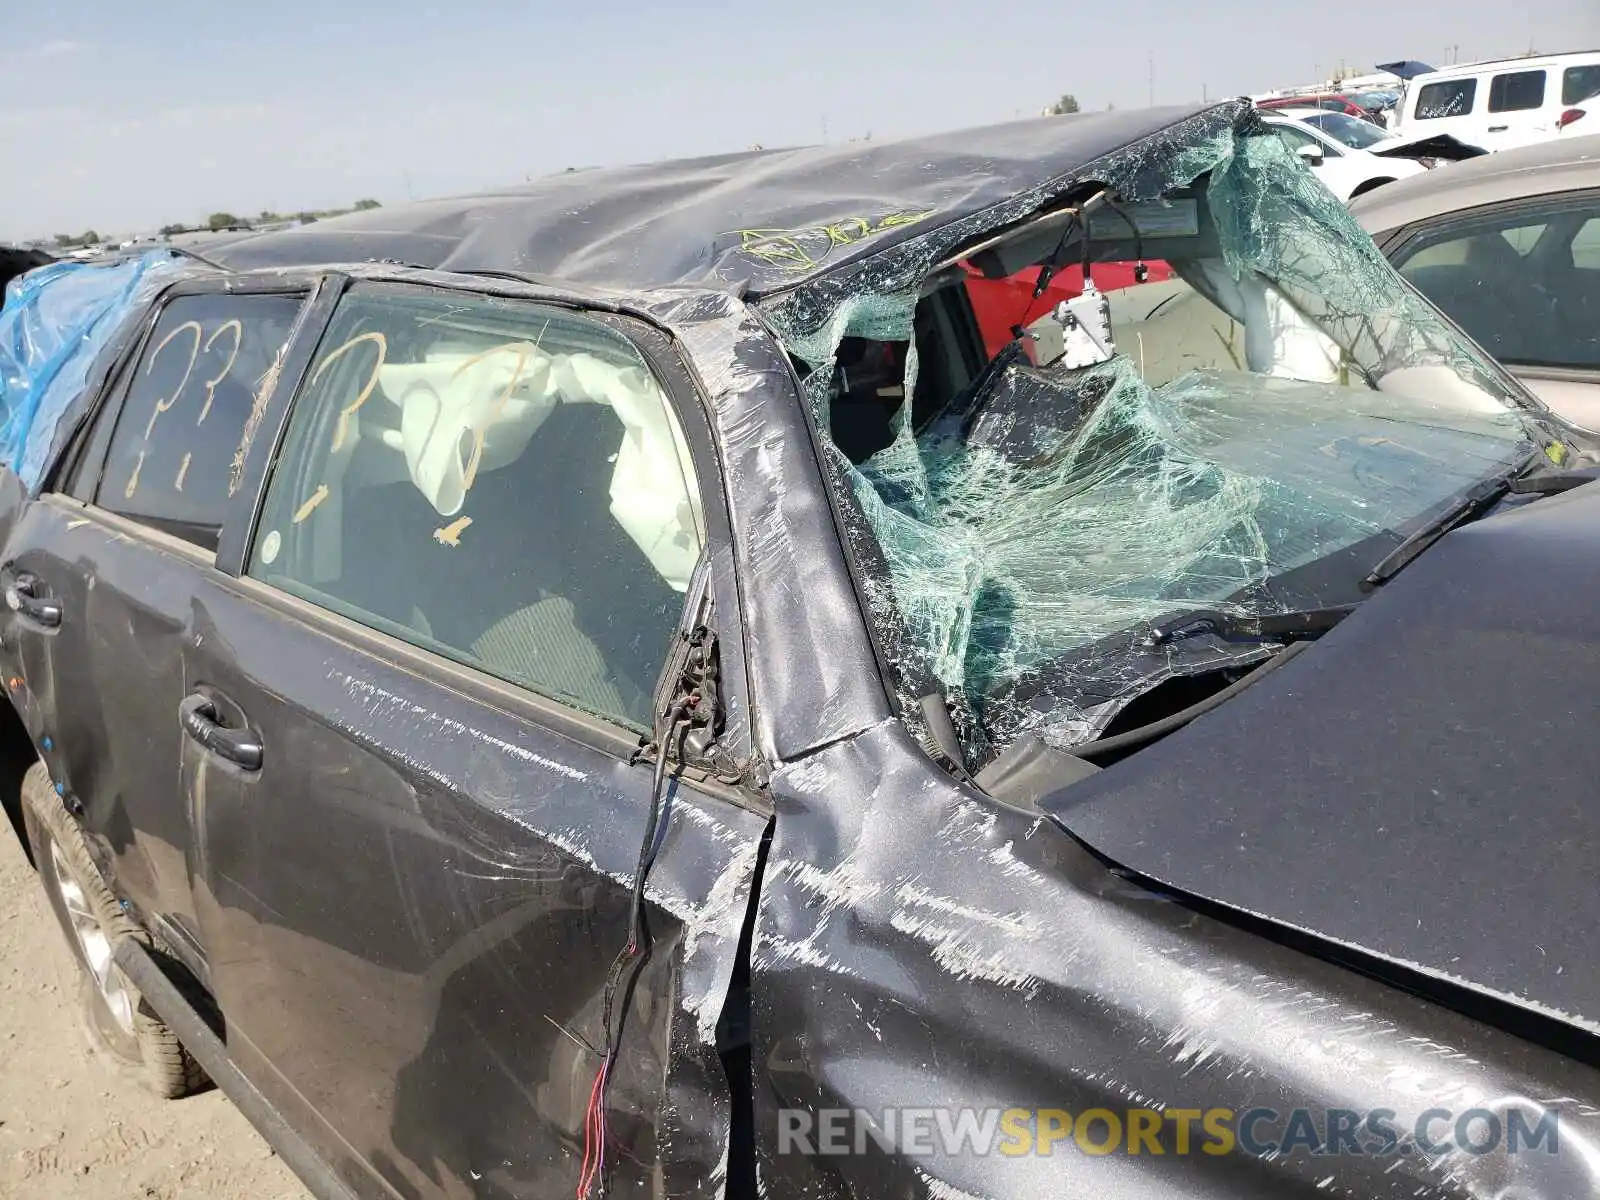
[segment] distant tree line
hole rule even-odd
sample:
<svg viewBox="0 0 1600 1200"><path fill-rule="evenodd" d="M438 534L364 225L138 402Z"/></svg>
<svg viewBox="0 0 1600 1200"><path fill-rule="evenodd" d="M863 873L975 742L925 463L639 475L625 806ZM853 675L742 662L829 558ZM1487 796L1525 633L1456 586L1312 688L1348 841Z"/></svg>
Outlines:
<svg viewBox="0 0 1600 1200"><path fill-rule="evenodd" d="M177 222L160 226L159 234L164 237L193 232L245 229L292 220L307 224L320 219L343 215L352 211L364 211L381 207L379 200L364 198L355 202L350 208L311 210L282 214L263 209L255 218L243 218L229 212L221 211L210 214L205 223L198 225ZM104 240L97 231L90 229L79 235L57 234L54 239L57 246L66 249L97 245Z"/></svg>
<svg viewBox="0 0 1600 1200"><path fill-rule="evenodd" d="M1073 94L1068 93L1062 95L1057 101L1044 107L1041 112L1042 116L1056 116L1076 114L1082 111L1079 101ZM1117 107L1114 103L1108 102L1105 106L1106 111L1112 111Z"/></svg>

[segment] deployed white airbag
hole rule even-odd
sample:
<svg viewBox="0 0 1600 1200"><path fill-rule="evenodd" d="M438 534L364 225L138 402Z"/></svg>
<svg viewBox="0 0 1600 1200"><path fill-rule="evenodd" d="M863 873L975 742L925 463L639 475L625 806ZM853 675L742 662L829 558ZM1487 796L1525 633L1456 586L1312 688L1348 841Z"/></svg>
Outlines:
<svg viewBox="0 0 1600 1200"><path fill-rule="evenodd" d="M1220 259L1207 259L1194 263L1217 302L1243 329L1247 369L1261 374L1304 381L1332 383L1339 381L1342 352L1337 342L1319 329L1262 276L1252 272L1236 278Z"/></svg>
<svg viewBox="0 0 1600 1200"><path fill-rule="evenodd" d="M690 483L689 458L683 436L654 378L641 366L618 367L590 354L563 355L553 373L554 384L563 397L607 404L624 425L624 436L616 457L610 488L610 512L663 578L678 592L685 592L703 541L703 517L697 492Z"/></svg>
<svg viewBox="0 0 1600 1200"><path fill-rule="evenodd" d="M394 364L381 367L378 380L385 397L400 409L400 428L383 430L384 443L403 452L412 481L442 516L457 515L477 472L509 464L522 454L535 431L554 408L557 396L550 386L552 359L530 343L513 343L475 353L447 351L433 352L422 364Z"/></svg>
<svg viewBox="0 0 1600 1200"><path fill-rule="evenodd" d="M619 367L589 353L548 354L531 343L510 343L484 351L436 350L421 364L389 364L379 370L379 384L385 398L399 410L399 428L379 420L383 444L403 453L409 477L441 517L459 514L478 472L506 466L519 458L556 403L599 403L611 408L625 428L610 482L610 511L662 578L678 591L685 591L702 543L703 513L689 479L687 445L654 378L641 366Z"/></svg>

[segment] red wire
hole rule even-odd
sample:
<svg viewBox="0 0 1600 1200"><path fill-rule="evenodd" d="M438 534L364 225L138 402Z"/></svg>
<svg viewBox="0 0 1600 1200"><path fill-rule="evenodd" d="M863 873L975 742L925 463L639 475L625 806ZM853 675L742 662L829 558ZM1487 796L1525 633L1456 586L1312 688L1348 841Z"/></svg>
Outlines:
<svg viewBox="0 0 1600 1200"><path fill-rule="evenodd" d="M584 1130L584 1158L576 1193L577 1200L584 1200L593 1181L592 1176L593 1170L598 1167L599 1159L594 1153L594 1135L598 1128L599 1118L597 1107L601 1082L604 1068L596 1074L585 1113Z"/></svg>
<svg viewBox="0 0 1600 1200"><path fill-rule="evenodd" d="M596 1119L594 1108L595 1095L598 1089L598 1075L596 1085L591 1090L591 1097L585 1112L584 1133L584 1159L576 1194L577 1200L585 1200L591 1184L594 1167L598 1160L594 1154L594 1134Z"/></svg>

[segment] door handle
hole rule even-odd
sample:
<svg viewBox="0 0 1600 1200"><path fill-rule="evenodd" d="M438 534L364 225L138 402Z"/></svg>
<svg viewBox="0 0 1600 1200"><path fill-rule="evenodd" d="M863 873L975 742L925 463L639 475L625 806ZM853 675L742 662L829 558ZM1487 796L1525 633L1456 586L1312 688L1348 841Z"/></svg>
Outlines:
<svg viewBox="0 0 1600 1200"><path fill-rule="evenodd" d="M62 608L59 603L39 594L40 584L35 576L25 573L17 575L6 591L6 599L8 606L41 625L53 628L61 624Z"/></svg>
<svg viewBox="0 0 1600 1200"><path fill-rule="evenodd" d="M263 761L264 749L261 739L249 730L225 727L220 721L216 704L212 698L202 693L193 693L180 703L180 721L185 734L206 750L248 771L260 770Z"/></svg>
<svg viewBox="0 0 1600 1200"><path fill-rule="evenodd" d="M1487 127L1487 132L1506 132L1510 126L1502 124L1503 125L1492 125Z"/></svg>

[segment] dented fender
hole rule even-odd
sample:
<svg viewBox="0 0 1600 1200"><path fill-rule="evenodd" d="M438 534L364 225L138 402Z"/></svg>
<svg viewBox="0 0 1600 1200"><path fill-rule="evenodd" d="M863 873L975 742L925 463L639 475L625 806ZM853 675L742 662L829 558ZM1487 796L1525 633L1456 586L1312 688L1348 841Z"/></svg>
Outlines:
<svg viewBox="0 0 1600 1200"><path fill-rule="evenodd" d="M1115 1197L1571 1197L1594 1194L1600 1173L1600 1077L1591 1069L1397 990L1200 914L1120 877L1039 814L999 803L938 773L899 724L889 722L780 768L771 780L778 815L755 930L751 977L756 1063L756 1145L763 1194L832 1198L896 1195L949 1198L1060 1195ZM1197 1111L1195 1150L1186 1154L1084 1153L1069 1139L1047 1154L898 1153L869 1145L867 1154L800 1153L782 1140L786 1110L971 1109ZM1520 1111L1531 1125L1555 1113L1562 1152L1326 1156L1199 1152L1199 1112L1390 1110L1395 1128L1410 1131L1429 1109Z"/></svg>

